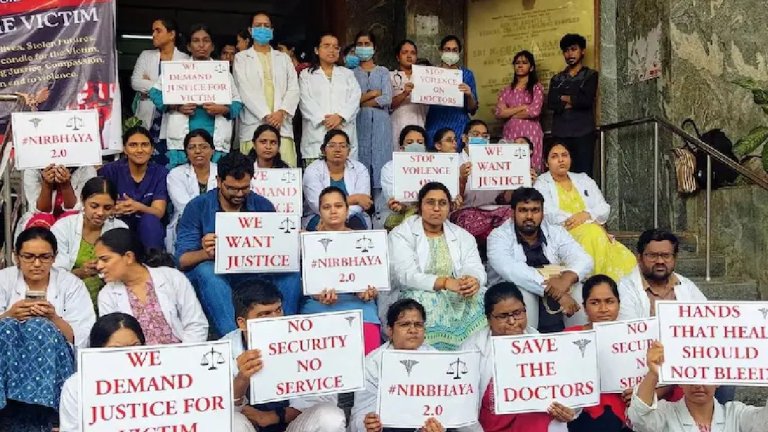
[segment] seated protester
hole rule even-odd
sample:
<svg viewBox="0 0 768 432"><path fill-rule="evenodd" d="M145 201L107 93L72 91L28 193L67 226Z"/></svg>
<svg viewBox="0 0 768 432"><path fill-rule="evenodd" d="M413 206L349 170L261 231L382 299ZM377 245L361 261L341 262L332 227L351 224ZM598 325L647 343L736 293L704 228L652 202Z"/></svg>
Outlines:
<svg viewBox="0 0 768 432"><path fill-rule="evenodd" d="M493 357L492 337L539 333L534 328L529 326L523 295L513 282L502 282L489 288L484 295L484 307L488 328L479 330L461 345L460 350L475 350L481 352L481 378L480 387L482 394L478 423L467 427L466 431L503 432L542 432L564 430L564 423L572 420L575 416L574 410L553 401L547 413L499 414L494 413ZM558 429L558 424L563 427Z"/></svg>
<svg viewBox="0 0 768 432"><path fill-rule="evenodd" d="M248 333L247 320L279 317L283 317L282 295L274 285L266 281L249 281L238 285L234 290L233 300L237 318L237 328L221 339L231 341L233 359L236 363L235 376L233 386L236 412L234 432L344 432L346 420L343 411L336 406L337 399L335 395L328 397L308 397L251 405L247 403L251 377L262 370L263 362L259 350L247 350Z"/></svg>
<svg viewBox="0 0 768 432"><path fill-rule="evenodd" d="M189 132L198 129L204 130L213 137L212 143L214 150L211 161L216 163L224 154L229 153L231 147L233 128L233 120L237 119L242 108L242 104L238 89L230 72L229 75L232 92L232 102L228 105L217 104L209 102L201 104L189 103L182 105L164 105L162 90L162 75L149 92L149 96L158 111L164 112L159 138L167 142L168 169L187 163L188 159L186 148L183 144ZM189 34L190 41L187 48L191 55L193 61L210 61L215 47L208 26L201 24L196 24L191 27Z"/></svg>
<svg viewBox="0 0 768 432"><path fill-rule="evenodd" d="M55 421L61 388L65 380L74 372L75 364L71 345L83 345L95 320L93 306L83 282L69 272L52 267L57 251L56 239L47 228L33 227L21 232L17 238L14 252L17 265L0 270L0 351L4 353L0 357L0 430L28 432L51 429Z"/></svg>
<svg viewBox="0 0 768 432"><path fill-rule="evenodd" d="M56 222L51 229L57 241L58 251L53 266L71 272L84 282L93 303L96 304L98 292L104 285L96 269L96 255L94 251L94 246L97 240L103 233L115 228L128 228L123 222L112 217L117 199L117 192L113 183L102 177L94 177L87 181L81 192L81 199L84 207L80 213L63 218Z"/></svg>
<svg viewBox="0 0 768 432"><path fill-rule="evenodd" d="M282 160L279 149L281 141L280 131L275 127L268 124L262 124L255 129L252 140L253 147L247 156L254 162L254 168L290 168L290 166Z"/></svg>
<svg viewBox="0 0 768 432"><path fill-rule="evenodd" d="M217 212L274 212L275 208L267 199L251 191L251 183L254 171L253 164L247 157L238 152L231 152L220 159L217 165L217 188L195 198L188 203L178 225L175 257L180 269L184 271L196 290L203 308L215 332L222 335L235 329L235 320L230 283L240 280L258 278L267 279L277 285L286 300L284 306L287 315L291 315L297 313L301 290L299 273L276 273L252 275L248 274L216 274L214 260L216 254L215 245L215 221Z"/></svg>
<svg viewBox="0 0 768 432"><path fill-rule="evenodd" d="M350 419L350 432L406 432L414 429L384 428L377 412L378 386L380 378L380 365L384 351L392 349L397 350L434 351L432 347L425 343L425 324L427 320L427 314L423 306L417 301L410 299L401 299L392 304L386 312L388 342L366 356L365 363L365 389L355 393L353 406ZM441 432L446 431L435 418L430 418L425 421L424 427L418 430L422 432Z"/></svg>
<svg viewBox="0 0 768 432"><path fill-rule="evenodd" d="M367 229L371 226L370 218L366 212L372 207L373 202L371 196L371 181L368 169L361 163L349 157L350 142L349 137L343 130L333 129L326 133L321 149L322 155L320 159L313 162L306 168L303 178L303 188L305 204L305 220L304 224L307 230L314 231L320 220L319 209L319 194L325 187L334 186L345 192L350 208L348 219L348 227L357 230Z"/></svg>
<svg viewBox="0 0 768 432"><path fill-rule="evenodd" d="M88 348L116 348L142 346L147 342L139 322L131 315L118 312L114 312L98 318L90 331ZM79 407L79 384L78 373L74 372L64 383L61 393L61 399L59 405L59 432L77 432L81 431Z"/></svg>
<svg viewBox="0 0 768 432"><path fill-rule="evenodd" d="M632 397L632 388L627 388L623 394L609 393L601 393L600 398L600 403L595 406L584 408L580 415L568 425L569 432L632 432L627 424L626 405ZM589 277L582 285L583 306L589 322L584 325L569 327L564 331L573 331L592 330L595 322L611 322L617 320L620 306L619 292L615 281L608 276L600 274ZM604 363L601 367L611 367Z"/></svg>
<svg viewBox="0 0 768 432"><path fill-rule="evenodd" d="M118 202L115 208L115 213L129 228L134 234L138 235L145 249L164 249L165 228L161 220L165 215L168 197L167 188L167 178L168 172L165 167L150 161L153 151L150 132L143 127L137 126L127 129L123 136L123 150L126 157L102 166L98 171L99 175L111 181L116 187L118 194Z"/></svg>
<svg viewBox="0 0 768 432"><path fill-rule="evenodd" d="M166 230L166 250L173 251L176 238L176 228L187 204L190 200L215 188L216 180L217 165L211 159L214 153L213 140L210 134L202 129L197 129L190 132L185 136L183 145L188 162L172 169L169 173L167 179L167 188L169 197L171 201L173 214Z"/></svg>
<svg viewBox="0 0 768 432"><path fill-rule="evenodd" d="M16 228L16 235L26 228L37 226L49 228L60 218L78 211L82 204L79 199L81 190L88 179L96 176L96 167L88 166L76 168L69 168L59 165L52 164L41 170L29 169L23 171L23 189L28 211L20 218Z"/></svg>
<svg viewBox="0 0 768 432"><path fill-rule="evenodd" d="M378 293L375 287L368 286L366 290L356 293L337 293L333 287L328 287L319 295L304 297L300 310L300 314L310 314L361 309L363 315L365 352L369 353L381 345L381 330L376 301ZM321 219L317 227L317 231L349 231L352 229L346 226L347 214L349 210L346 194L341 190L333 186L329 186L322 191L319 198Z"/></svg>
<svg viewBox="0 0 768 432"><path fill-rule="evenodd" d="M575 240L562 227L542 224L544 199L540 192L532 188L519 188L513 192L510 203L514 217L492 231L488 238L488 265L491 281L507 281L515 283L522 291L530 324L543 333L562 331L567 326L586 323L586 316L580 311L581 293L578 283L592 272L593 265L592 260ZM562 313L566 316L564 325ZM544 266L559 266L554 268Z"/></svg>
<svg viewBox="0 0 768 432"><path fill-rule="evenodd" d="M416 214L418 209L414 205L407 203L402 203L394 198L394 170L393 161L389 160L381 169L381 179L382 193L380 196L380 201L376 203L377 214L376 219L376 223L377 227L382 227L390 231L397 226L404 220L410 216ZM412 125L407 125L401 130L399 138L399 151L404 152L417 152L421 153L426 152L426 132L422 126Z"/></svg>
<svg viewBox="0 0 768 432"><path fill-rule="evenodd" d="M475 240L468 232L448 221L448 216L451 199L449 190L441 183L431 182L424 185L418 195L418 214L407 219L389 234L389 242L392 289L388 295L390 299L411 298L422 304L427 309L426 339L429 344L440 350L455 350L466 338L486 324L483 315L481 287L485 287L486 274L478 252ZM386 310L386 302L380 300L379 311Z"/></svg>
<svg viewBox="0 0 768 432"><path fill-rule="evenodd" d="M768 423L768 405L761 408L747 405L741 402L719 403L714 397L717 385L682 385L684 395L683 399L676 402L658 400L655 389L659 381L659 369L664 361L663 345L659 342L654 342L647 352L648 373L635 390L628 411L628 416L635 432L682 431L735 432L752 432L765 431Z"/></svg>
<svg viewBox="0 0 768 432"><path fill-rule="evenodd" d="M99 312L101 316L114 312L128 313L136 318L144 330L148 343L152 345L197 342L206 341L208 336L208 324L193 288L181 272L167 265L173 262L152 263L152 259L159 260L163 257L147 256L136 238L127 229L119 228L107 232L100 237L96 244L97 269L107 283L98 296Z"/></svg>
<svg viewBox="0 0 768 432"><path fill-rule="evenodd" d="M544 197L544 209L545 219L548 224L563 226L594 260L594 274L604 274L615 280L619 280L631 272L637 262L629 249L609 235L603 225L608 221L610 207L596 184L587 174L570 172L571 164L570 151L561 143L556 141L544 148L544 158L548 171L539 177L534 186Z"/></svg>

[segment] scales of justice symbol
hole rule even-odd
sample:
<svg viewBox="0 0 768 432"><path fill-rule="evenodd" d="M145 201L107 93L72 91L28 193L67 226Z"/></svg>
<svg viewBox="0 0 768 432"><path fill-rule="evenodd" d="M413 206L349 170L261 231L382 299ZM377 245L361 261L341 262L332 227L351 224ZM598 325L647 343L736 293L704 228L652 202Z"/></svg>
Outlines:
<svg viewBox="0 0 768 432"><path fill-rule="evenodd" d="M279 228L286 234L296 230L296 226L294 222L289 218L286 218L280 223Z"/></svg>
<svg viewBox="0 0 768 432"><path fill-rule="evenodd" d="M204 367L208 367L209 371L218 369L218 365L221 365L225 363L225 358L224 360L223 354L217 351L212 347L210 351L208 351L202 356L201 360L200 365Z"/></svg>
<svg viewBox="0 0 768 432"><path fill-rule="evenodd" d="M463 375L466 375L469 371L466 362L462 361L458 356L457 359L449 364L449 368L446 374L449 375L453 375L453 379L457 380L461 379Z"/></svg>
<svg viewBox="0 0 768 432"><path fill-rule="evenodd" d="M66 126L74 131L79 131L80 129L78 128L83 127L83 122L82 118L76 115L74 115L67 121Z"/></svg>
<svg viewBox="0 0 768 432"><path fill-rule="evenodd" d="M368 236L363 235L363 237L359 238L356 242L356 249L361 250L361 252L366 253L370 250L374 248L372 239L367 237Z"/></svg>

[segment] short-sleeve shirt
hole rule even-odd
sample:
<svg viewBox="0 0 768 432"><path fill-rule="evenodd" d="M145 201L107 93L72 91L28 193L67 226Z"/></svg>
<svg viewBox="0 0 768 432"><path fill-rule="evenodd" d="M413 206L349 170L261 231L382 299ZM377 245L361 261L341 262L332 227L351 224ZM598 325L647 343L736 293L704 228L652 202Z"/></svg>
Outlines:
<svg viewBox="0 0 768 432"><path fill-rule="evenodd" d="M143 179L139 182L136 182L131 175L127 159L121 159L105 165L98 170L98 175L108 179L115 185L120 199L125 195L136 201L140 202L145 205L150 206L154 200L163 200L168 201L167 182L168 170L163 166L150 161Z"/></svg>

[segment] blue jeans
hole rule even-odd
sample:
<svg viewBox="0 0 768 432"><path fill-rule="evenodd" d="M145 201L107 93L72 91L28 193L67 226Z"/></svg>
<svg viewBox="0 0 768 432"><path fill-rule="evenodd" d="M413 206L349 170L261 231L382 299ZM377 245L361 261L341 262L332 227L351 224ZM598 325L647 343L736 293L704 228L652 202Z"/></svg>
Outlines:
<svg viewBox="0 0 768 432"><path fill-rule="evenodd" d="M236 329L235 315L232 298L232 285L242 286L249 281L264 280L271 282L279 289L283 297L282 306L285 315L293 315L298 313L298 308L301 295L301 284L300 273L238 274L216 274L214 262L209 260L200 263L186 273L187 277L195 288L199 300L213 330L220 336L224 335Z"/></svg>

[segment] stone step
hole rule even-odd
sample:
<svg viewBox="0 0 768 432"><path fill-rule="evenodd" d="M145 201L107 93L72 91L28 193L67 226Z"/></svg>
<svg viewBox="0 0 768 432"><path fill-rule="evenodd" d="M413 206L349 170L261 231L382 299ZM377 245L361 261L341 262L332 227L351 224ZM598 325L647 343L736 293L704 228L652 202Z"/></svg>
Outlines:
<svg viewBox="0 0 768 432"><path fill-rule="evenodd" d="M764 407L768 398L768 388L764 387L737 387L735 399L749 405Z"/></svg>
<svg viewBox="0 0 768 432"><path fill-rule="evenodd" d="M681 232L675 233L680 241L680 251L685 252L698 253L698 237L696 234L689 232ZM637 246L637 242L641 233L640 232L624 231L609 231L618 240L629 248L633 253L636 252Z"/></svg>
<svg viewBox="0 0 768 432"><path fill-rule="evenodd" d="M704 278L706 275L706 258L702 255L695 255L688 252L683 252L677 256L675 272L689 278ZM714 255L711 258L710 276L715 277L726 276L726 260L724 256Z"/></svg>
<svg viewBox="0 0 768 432"><path fill-rule="evenodd" d="M760 300L757 281L752 280L727 276L725 277L716 277L707 282L704 278L690 278L694 282L709 300L720 300L751 301Z"/></svg>

